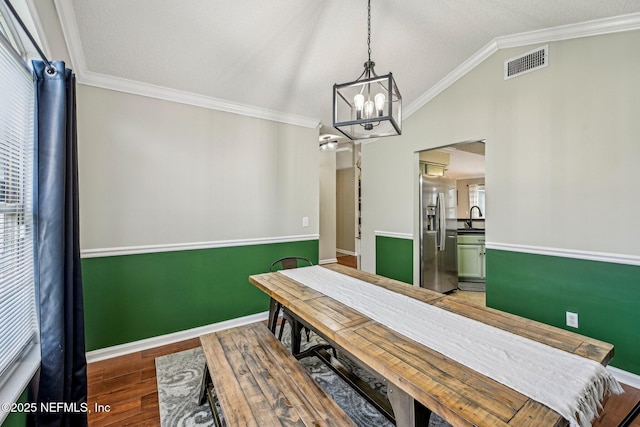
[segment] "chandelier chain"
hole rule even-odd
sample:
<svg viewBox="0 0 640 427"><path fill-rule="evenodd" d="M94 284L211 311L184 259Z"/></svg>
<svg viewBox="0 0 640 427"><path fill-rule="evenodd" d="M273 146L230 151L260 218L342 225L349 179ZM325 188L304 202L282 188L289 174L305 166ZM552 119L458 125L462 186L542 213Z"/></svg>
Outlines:
<svg viewBox="0 0 640 427"><path fill-rule="evenodd" d="M371 0L368 0L368 35L367 39L368 49L368 58L369 64L371 61L371 46L370 48L371 42Z"/></svg>

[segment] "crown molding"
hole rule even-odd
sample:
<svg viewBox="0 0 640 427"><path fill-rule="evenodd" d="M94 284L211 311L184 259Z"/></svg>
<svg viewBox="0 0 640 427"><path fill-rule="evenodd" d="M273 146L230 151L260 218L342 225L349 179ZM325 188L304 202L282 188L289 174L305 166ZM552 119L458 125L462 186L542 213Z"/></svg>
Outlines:
<svg viewBox="0 0 640 427"><path fill-rule="evenodd" d="M40 16L34 3L36 0L26 0L26 4L29 11L30 16L35 26L35 30L41 48L47 57L47 58L51 58L51 51L46 37L45 36L45 32L40 19Z"/></svg>
<svg viewBox="0 0 640 427"><path fill-rule="evenodd" d="M88 71L76 19L71 0L54 0L71 60L79 83L92 86L211 109L310 128L314 128L320 126L320 120L233 102L183 91L105 75ZM403 114L406 119L498 50L507 48L615 33L640 29L640 13L630 14L511 35L495 38L405 108Z"/></svg>
<svg viewBox="0 0 640 427"><path fill-rule="evenodd" d="M405 108L404 113L404 118L406 119L437 96L488 58L499 49L495 39L494 39L457 67L450 73Z"/></svg>
<svg viewBox="0 0 640 427"><path fill-rule="evenodd" d="M488 58L498 50L541 43L546 43L579 38L636 30L640 30L640 13L625 15L544 29L495 38L437 83L404 109L404 118L406 119L437 96L454 83Z"/></svg>
<svg viewBox="0 0 640 427"><path fill-rule="evenodd" d="M640 29L640 13L630 14L607 18L560 26L527 32L501 37L494 39L500 49L524 46L533 44L554 42L579 38L602 35L635 30Z"/></svg>
<svg viewBox="0 0 640 427"><path fill-rule="evenodd" d="M193 93L126 79L88 71L78 75L78 80L80 84L142 96L190 105L220 111L299 126L309 128L315 128L319 125L320 120L292 114L257 107Z"/></svg>
<svg viewBox="0 0 640 427"><path fill-rule="evenodd" d="M75 14L71 0L54 0L68 50L77 78L78 83L85 85L184 104L251 117L309 128L317 128L321 120L239 103L179 90L116 77L94 72L88 70Z"/></svg>
<svg viewBox="0 0 640 427"><path fill-rule="evenodd" d="M71 0L54 0L54 4L59 18L64 38L73 68L78 79L82 77L87 71L87 67L84 56L79 30L77 26L77 21Z"/></svg>

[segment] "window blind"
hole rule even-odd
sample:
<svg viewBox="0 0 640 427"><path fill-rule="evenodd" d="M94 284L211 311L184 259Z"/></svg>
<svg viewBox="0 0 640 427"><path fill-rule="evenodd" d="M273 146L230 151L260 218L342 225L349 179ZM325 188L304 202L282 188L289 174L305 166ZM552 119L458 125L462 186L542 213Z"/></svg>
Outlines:
<svg viewBox="0 0 640 427"><path fill-rule="evenodd" d="M36 340L38 331L35 303L33 186L34 142L34 83L32 75L4 37L0 36L0 344L0 385L4 382L27 347Z"/></svg>

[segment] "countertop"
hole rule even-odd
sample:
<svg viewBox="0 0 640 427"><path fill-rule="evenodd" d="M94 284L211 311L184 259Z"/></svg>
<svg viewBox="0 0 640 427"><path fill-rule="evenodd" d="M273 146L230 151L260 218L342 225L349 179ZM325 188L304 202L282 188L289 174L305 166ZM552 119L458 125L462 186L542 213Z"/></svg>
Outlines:
<svg viewBox="0 0 640 427"><path fill-rule="evenodd" d="M467 228L465 229L457 229L458 234L483 234L485 233L485 229L471 228L472 229Z"/></svg>

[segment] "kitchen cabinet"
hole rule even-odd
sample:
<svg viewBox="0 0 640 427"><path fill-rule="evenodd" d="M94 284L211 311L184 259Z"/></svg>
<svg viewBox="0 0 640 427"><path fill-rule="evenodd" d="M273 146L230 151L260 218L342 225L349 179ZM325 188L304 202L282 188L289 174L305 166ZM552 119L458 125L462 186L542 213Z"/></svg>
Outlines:
<svg viewBox="0 0 640 427"><path fill-rule="evenodd" d="M458 275L460 280L479 281L484 281L486 277L485 268L485 238L484 234L468 234L470 235L460 234L458 238L457 252L458 258Z"/></svg>

